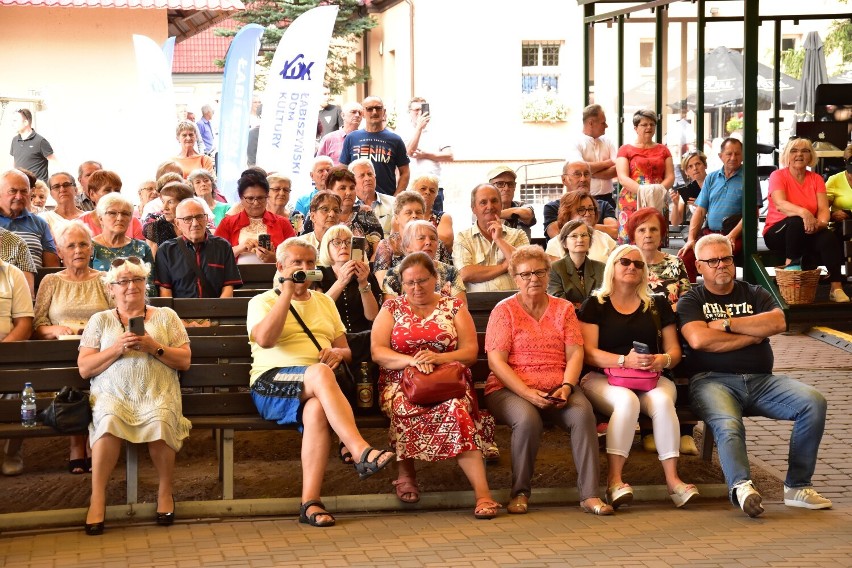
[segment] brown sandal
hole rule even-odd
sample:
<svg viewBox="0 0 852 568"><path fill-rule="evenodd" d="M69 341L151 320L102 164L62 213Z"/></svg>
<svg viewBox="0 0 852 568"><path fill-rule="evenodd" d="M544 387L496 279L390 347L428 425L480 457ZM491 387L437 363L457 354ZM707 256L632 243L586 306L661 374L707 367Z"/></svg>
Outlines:
<svg viewBox="0 0 852 568"><path fill-rule="evenodd" d="M411 504L418 503L420 499L419 487L416 482L415 478L411 476L401 476L392 482L396 489L396 495L401 502ZM408 494L408 498L404 497Z"/></svg>
<svg viewBox="0 0 852 568"><path fill-rule="evenodd" d="M492 519L496 517L498 511L501 507L501 505L488 498L482 498L477 500L474 512L475 519Z"/></svg>

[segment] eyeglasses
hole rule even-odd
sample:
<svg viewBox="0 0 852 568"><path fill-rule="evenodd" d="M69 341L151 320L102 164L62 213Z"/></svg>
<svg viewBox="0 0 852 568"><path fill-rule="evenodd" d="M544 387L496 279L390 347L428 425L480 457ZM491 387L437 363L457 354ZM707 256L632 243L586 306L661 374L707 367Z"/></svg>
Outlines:
<svg viewBox="0 0 852 568"><path fill-rule="evenodd" d="M722 267L730 266L734 261L734 257L730 255L722 257L707 259L698 259L699 262L703 262L707 264L710 268L716 268L720 266L720 263Z"/></svg>
<svg viewBox="0 0 852 568"><path fill-rule="evenodd" d="M539 280L543 279L548 275L548 271L544 269L538 269L540 270L521 272L517 274L522 280L527 281L531 280L533 275Z"/></svg>
<svg viewBox="0 0 852 568"><path fill-rule="evenodd" d="M384 110L384 106L372 106L368 107L364 107L364 111L370 113Z"/></svg>
<svg viewBox="0 0 852 568"><path fill-rule="evenodd" d="M318 207L315 211L323 214L324 215L328 215L331 213L338 215L342 212L339 208L331 208L324 206L321 207Z"/></svg>
<svg viewBox="0 0 852 568"><path fill-rule="evenodd" d="M622 266L627 267L633 264L637 269L642 270L645 266L645 262L640 260L633 260L623 257L618 259L619 264Z"/></svg>
<svg viewBox="0 0 852 568"><path fill-rule="evenodd" d="M271 193L272 192L279 192L290 193L292 189L288 187L272 186L270 188Z"/></svg>
<svg viewBox="0 0 852 568"><path fill-rule="evenodd" d="M592 236L588 233L581 233L579 234L570 234L566 237L573 240L578 240L590 238Z"/></svg>
<svg viewBox="0 0 852 568"><path fill-rule="evenodd" d="M588 207L579 207L575 210L579 215L584 216L588 214L594 214L596 209L592 206Z"/></svg>
<svg viewBox="0 0 852 568"><path fill-rule="evenodd" d="M119 257L115 259L111 262L111 267L115 268L119 267L123 265L127 262L137 265L142 266L143 262L139 257L133 256L128 257Z"/></svg>
<svg viewBox="0 0 852 568"><path fill-rule="evenodd" d="M493 182L493 185L499 189L510 188L514 189L517 185L517 183L513 181L495 181L497 182Z"/></svg>
<svg viewBox="0 0 852 568"><path fill-rule="evenodd" d="M51 186L50 185L50 190L54 191L58 191L61 189L65 189L76 188L76 184L69 182L65 182L60 184L55 184Z"/></svg>
<svg viewBox="0 0 852 568"><path fill-rule="evenodd" d="M131 284L135 285L145 281L145 278L139 277L136 277L128 279L120 280L110 283L116 285L122 288L126 288Z"/></svg>
<svg viewBox="0 0 852 568"><path fill-rule="evenodd" d="M249 197L243 196L242 199L250 203L260 203L264 202L269 198L266 196L259 196Z"/></svg>
<svg viewBox="0 0 852 568"><path fill-rule="evenodd" d="M114 219L120 216L123 217L129 217L133 216L131 212L123 211L105 211L104 216Z"/></svg>
<svg viewBox="0 0 852 568"><path fill-rule="evenodd" d="M207 219L207 214L196 214L198 215L188 216L177 218L177 220L181 221L189 225L191 225L194 221L202 224L206 223Z"/></svg>
<svg viewBox="0 0 852 568"><path fill-rule="evenodd" d="M569 174L571 177L579 179L580 178L591 178L591 173L587 171L583 172L578 172L576 171Z"/></svg>
<svg viewBox="0 0 852 568"><path fill-rule="evenodd" d="M403 281L402 283L404 287L412 289L416 287L424 287L432 278L425 278L423 279L408 281Z"/></svg>
<svg viewBox="0 0 852 568"><path fill-rule="evenodd" d="M347 249L351 242L349 239L332 239L330 242L331 245L337 248L344 247L346 245Z"/></svg>

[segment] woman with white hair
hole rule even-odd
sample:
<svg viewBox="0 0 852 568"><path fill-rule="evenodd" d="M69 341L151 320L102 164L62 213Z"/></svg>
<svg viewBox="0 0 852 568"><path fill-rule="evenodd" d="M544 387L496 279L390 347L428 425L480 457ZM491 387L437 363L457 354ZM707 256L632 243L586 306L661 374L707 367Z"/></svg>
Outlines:
<svg viewBox="0 0 852 568"><path fill-rule="evenodd" d="M622 245L614 250L607 260L601 287L586 299L578 315L581 322L586 365L595 369L584 376L580 382L584 392L596 411L609 417L606 441L608 467L606 496L613 508L630 503L633 498L633 489L622 478L622 472L631 448L640 411L651 418L656 445L670 497L677 507L682 507L699 493L696 487L681 480L677 471L680 440L679 423L675 408L676 386L662 373L676 366L682 357L677 333L675 317L667 297L649 294L648 267L638 246ZM645 384L640 385L629 381L631 376L642 378Z"/></svg>
<svg viewBox="0 0 852 568"><path fill-rule="evenodd" d="M357 459L353 465L362 480L377 473L393 461L395 453L371 447L358 431L351 406L341 391L335 377L335 369L351 360L351 353L346 338L346 330L332 300L324 294L310 290L311 282L298 277L296 272L316 269L316 250L312 244L298 237L291 237L276 248L277 283L275 287L251 299L247 311L247 326L252 354L250 385L253 400L262 418L282 424L297 424L302 434L302 484L300 522L319 527L333 526L335 521L320 499L322 482L331 445L331 430ZM314 339L309 338L306 329L310 330Z"/></svg>
<svg viewBox="0 0 852 568"><path fill-rule="evenodd" d="M119 193L112 193L100 198L94 212L98 219L103 231L93 239L92 254L90 264L92 268L104 272L108 270L113 260L122 257L134 256L153 266L154 259L150 248L144 241L129 237L126 233L132 218L132 204ZM147 285L147 292L149 296L158 296L157 289L151 278Z"/></svg>
<svg viewBox="0 0 852 568"><path fill-rule="evenodd" d="M454 238L453 224L451 216L447 213L443 211L436 213L432 210L439 191L439 177L427 174L419 176L412 181L410 185L410 190L417 192L423 197L426 205L426 218L436 227L439 237L448 251L452 251Z"/></svg>
<svg viewBox="0 0 852 568"><path fill-rule="evenodd" d="M160 525L171 525L176 517L172 483L176 455L192 425L182 414L179 372L190 368L191 355L188 336L180 319L172 309L149 306L146 302L145 285L152 266L135 256L115 258L103 278L108 287L116 308L93 314L81 336L78 365L81 376L91 380L92 422L89 427L89 437L92 450L92 493L85 526L86 535L103 534L106 503L106 486L120 454L122 441L147 444L159 481L155 521ZM141 319L141 330L136 328L137 319Z"/></svg>

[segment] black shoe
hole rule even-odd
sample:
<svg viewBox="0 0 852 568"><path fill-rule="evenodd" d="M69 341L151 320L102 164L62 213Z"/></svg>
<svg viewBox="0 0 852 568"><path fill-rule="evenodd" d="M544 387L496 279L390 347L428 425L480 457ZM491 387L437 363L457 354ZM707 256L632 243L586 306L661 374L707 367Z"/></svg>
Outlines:
<svg viewBox="0 0 852 568"><path fill-rule="evenodd" d="M168 513L156 512L156 523L161 526L169 526L173 524L175 518L175 514L176 506L173 497L173 511Z"/></svg>
<svg viewBox="0 0 852 568"><path fill-rule="evenodd" d="M93 523L85 523L84 529L87 536L95 536L102 535L104 531L104 521ZM104 512L104 518L105 516L105 510Z"/></svg>

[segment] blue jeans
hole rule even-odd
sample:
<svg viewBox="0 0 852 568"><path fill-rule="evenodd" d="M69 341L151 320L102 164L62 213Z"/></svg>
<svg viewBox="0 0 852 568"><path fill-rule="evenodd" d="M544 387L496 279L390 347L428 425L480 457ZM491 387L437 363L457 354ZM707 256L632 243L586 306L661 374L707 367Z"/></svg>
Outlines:
<svg viewBox="0 0 852 568"><path fill-rule="evenodd" d="M731 493L734 486L750 479L749 461L746 448L743 416L763 416L774 419L794 421L789 447L787 472L785 485L792 488L809 487L815 468L818 451L825 424L827 403L823 395L813 388L796 380L783 375L761 374L736 375L724 373L706 372L697 374L690 379L690 396L693 410L712 430L726 482ZM736 505L736 497L731 495L733 501Z"/></svg>

